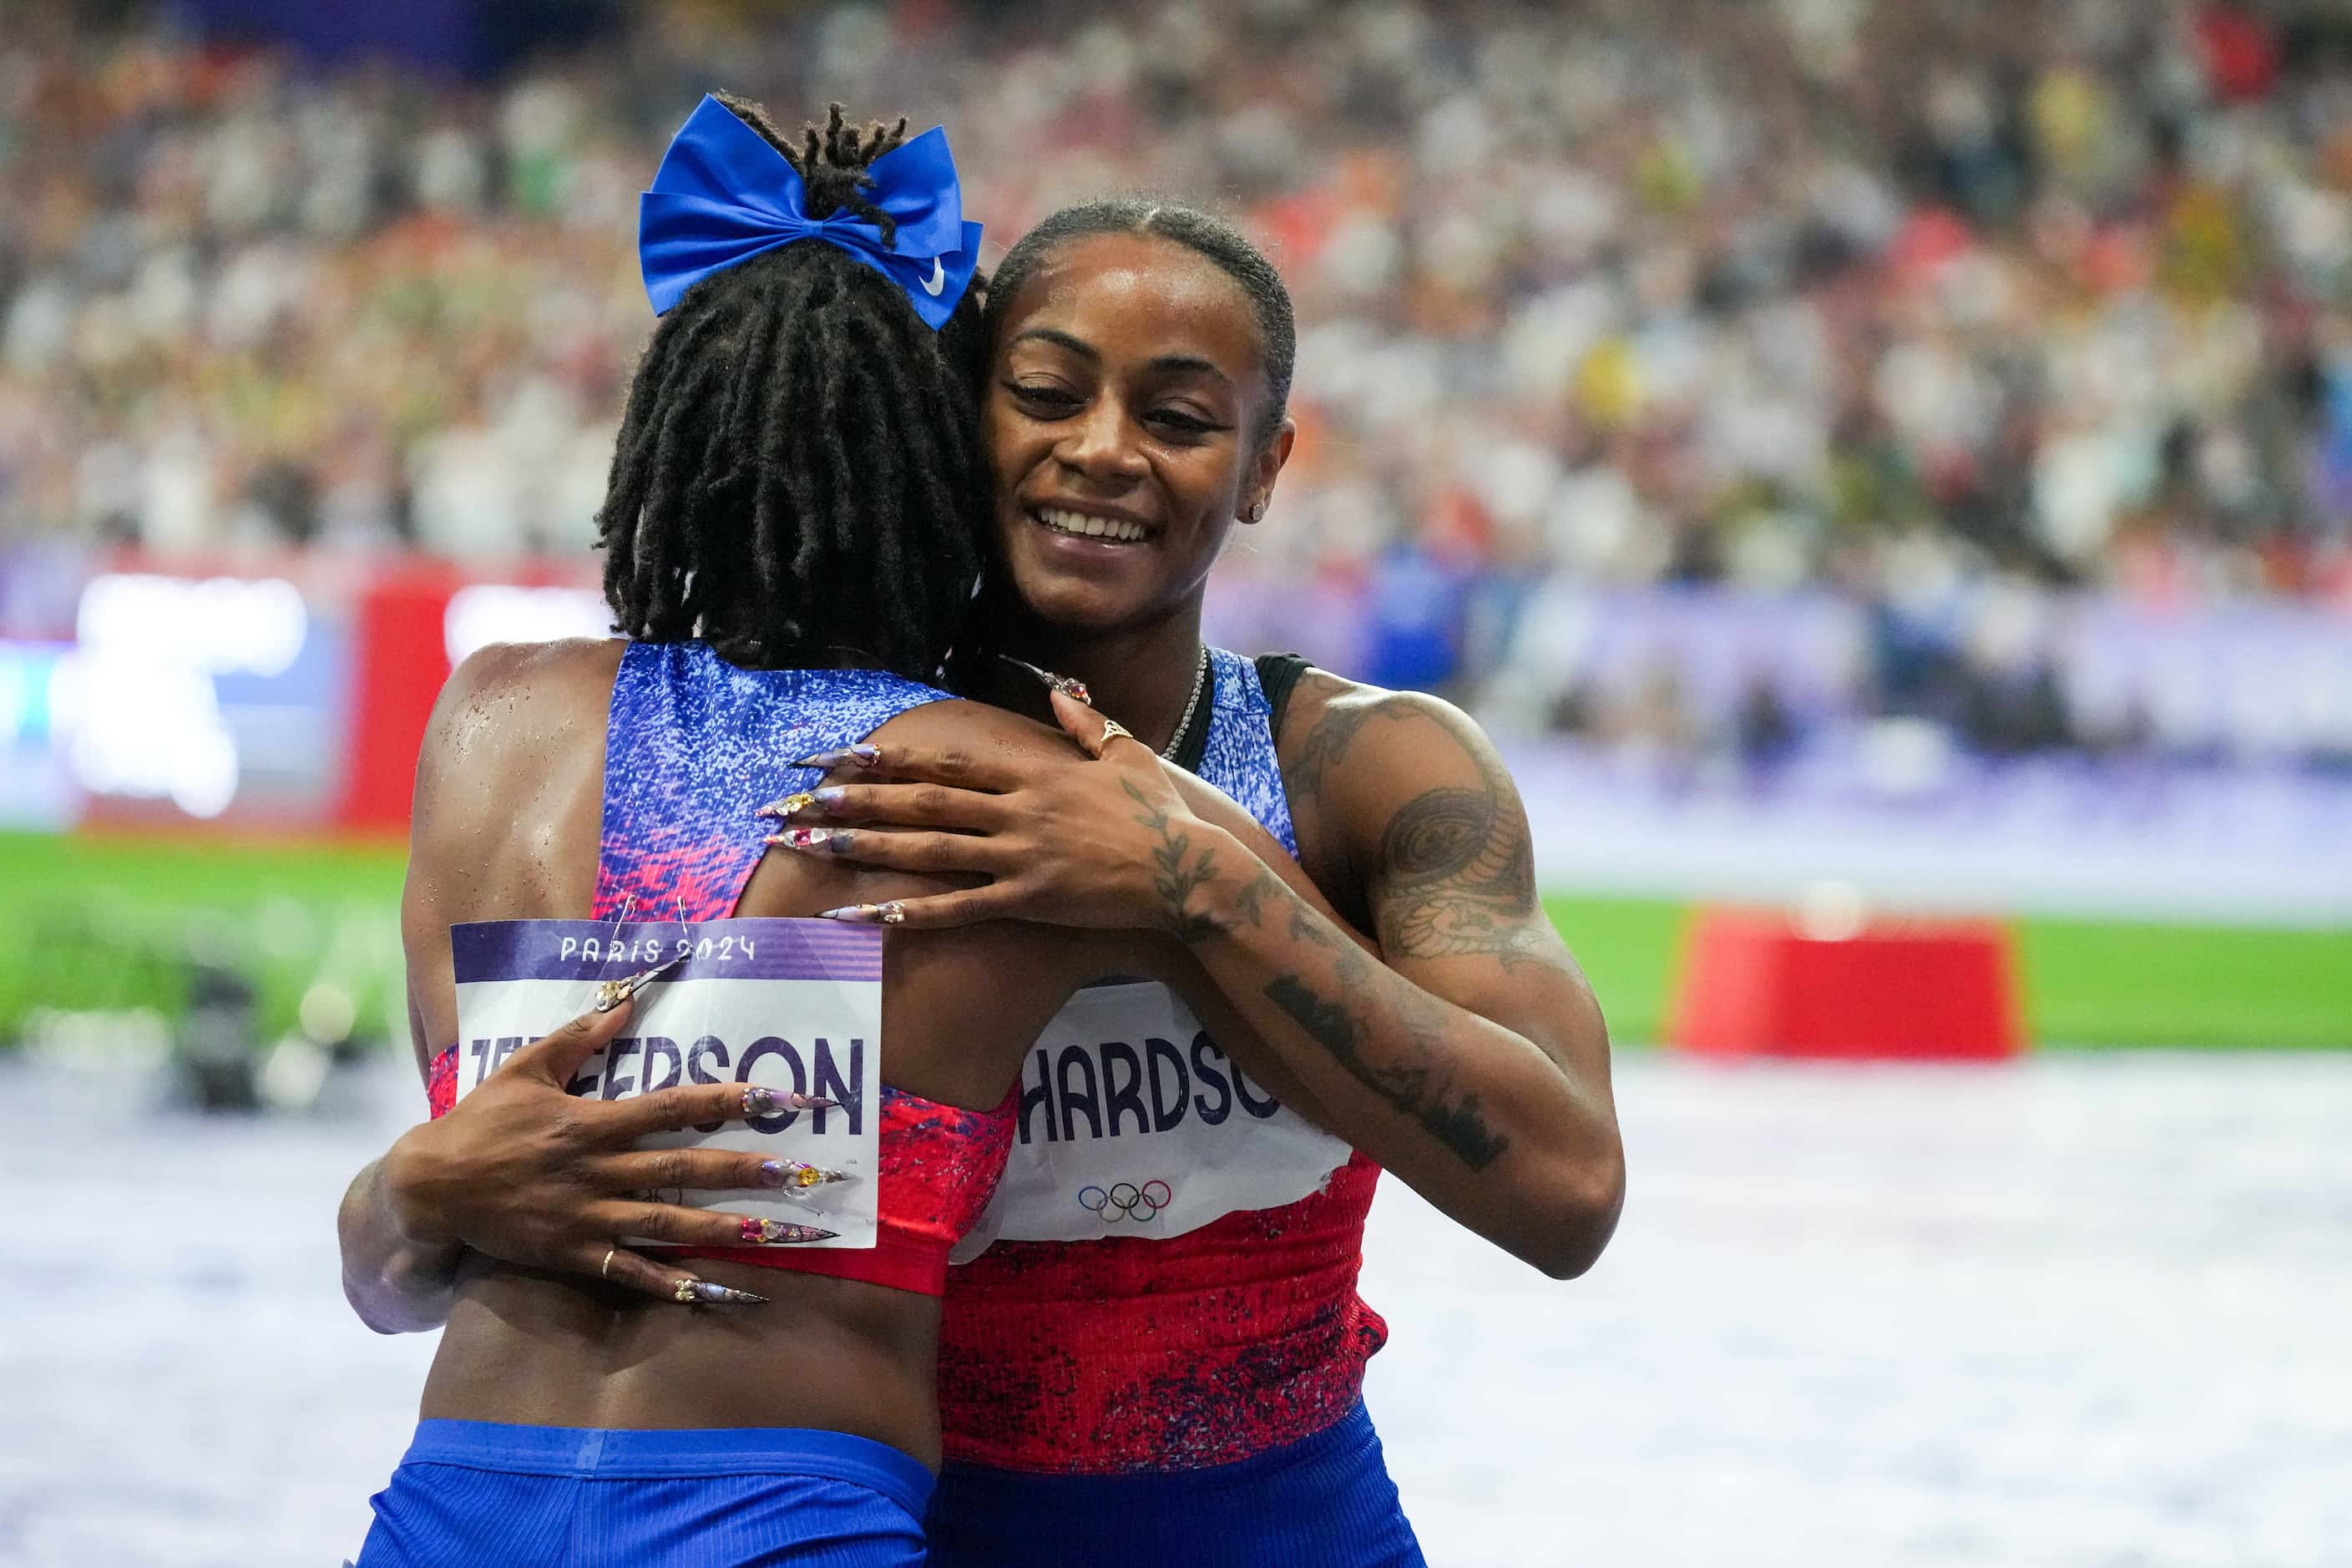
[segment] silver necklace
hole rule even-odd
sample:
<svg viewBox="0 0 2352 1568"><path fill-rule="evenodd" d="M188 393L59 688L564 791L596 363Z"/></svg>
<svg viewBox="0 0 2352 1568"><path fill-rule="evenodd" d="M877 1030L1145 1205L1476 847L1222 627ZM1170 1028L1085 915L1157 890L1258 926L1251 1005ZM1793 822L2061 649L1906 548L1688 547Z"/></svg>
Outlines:
<svg viewBox="0 0 2352 1568"><path fill-rule="evenodd" d="M1163 760L1171 760L1188 734L1205 688L1211 666L1209 650L1202 645L1190 697L1169 742L1160 752Z"/></svg>

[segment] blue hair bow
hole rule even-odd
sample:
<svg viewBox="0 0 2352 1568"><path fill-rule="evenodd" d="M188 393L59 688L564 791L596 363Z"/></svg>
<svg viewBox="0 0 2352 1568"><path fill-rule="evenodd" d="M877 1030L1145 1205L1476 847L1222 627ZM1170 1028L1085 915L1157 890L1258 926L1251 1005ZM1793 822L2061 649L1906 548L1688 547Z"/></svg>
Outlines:
<svg viewBox="0 0 2352 1568"><path fill-rule="evenodd" d="M650 188L640 198L639 255L644 279L656 315L667 311L693 283L795 239L814 238L835 245L903 289L919 316L935 331L948 320L976 272L982 225L961 219L960 186L943 129L935 128L872 161L866 198L896 221L895 236L886 242L880 226L845 207L820 220L806 216L806 187L799 173L769 142L715 99L706 96L672 141Z"/></svg>

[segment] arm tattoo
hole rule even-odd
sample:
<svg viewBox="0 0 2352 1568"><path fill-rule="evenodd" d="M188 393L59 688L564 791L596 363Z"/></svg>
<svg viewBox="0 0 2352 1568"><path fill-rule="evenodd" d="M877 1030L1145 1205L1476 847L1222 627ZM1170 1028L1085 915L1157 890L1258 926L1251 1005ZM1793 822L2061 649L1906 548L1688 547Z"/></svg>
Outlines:
<svg viewBox="0 0 2352 1568"><path fill-rule="evenodd" d="M1152 851L1155 888L1164 903L1168 928L1183 942L1193 942L1215 934L1221 930L1213 917L1189 909L1190 897L1213 877L1214 850L1207 847L1192 857L1189 834L1173 831L1167 811L1154 805L1132 781L1122 778L1122 787L1143 809L1133 819L1156 832L1160 841Z"/></svg>
<svg viewBox="0 0 2352 1568"><path fill-rule="evenodd" d="M1528 959L1558 965L1561 960L1547 938L1534 889L1531 839L1513 803L1509 776L1482 742L1415 701L1391 697L1337 702L1327 708L1284 771L1286 789L1294 802L1315 797L1326 785L1355 738L1373 719L1418 720L1440 726L1473 762L1480 776L1479 787L1447 786L1427 791L1399 808L1383 830L1369 893L1384 952L1399 957L1492 956L1507 971Z"/></svg>
<svg viewBox="0 0 2352 1568"><path fill-rule="evenodd" d="M1328 708L1304 739L1296 756L1281 766L1286 792L1294 800L1312 797L1320 791L1328 774L1364 725L1385 710L1385 703L1350 703ZM1326 679L1310 670L1307 680Z"/></svg>
<svg viewBox="0 0 2352 1568"><path fill-rule="evenodd" d="M1509 777L1484 747L1464 744L1481 776L1480 787L1435 787L1400 807L1382 832L1379 861L1381 896L1376 901L1381 944L1391 953L1423 958L1491 954L1508 971L1525 959L1549 960L1552 955L1534 922L1541 918L1534 881L1531 841L1521 816L1511 806Z"/></svg>
<svg viewBox="0 0 2352 1568"><path fill-rule="evenodd" d="M1312 908L1302 900L1294 898L1291 901L1291 915L1289 933L1293 940L1309 942L1326 948L1339 950L1345 944L1318 919Z"/></svg>
<svg viewBox="0 0 2352 1568"><path fill-rule="evenodd" d="M1254 928L1261 926L1263 917L1262 900L1267 895L1280 893L1281 885L1269 870L1262 866L1256 874L1235 896L1236 908L1242 917Z"/></svg>
<svg viewBox="0 0 2352 1568"><path fill-rule="evenodd" d="M1508 1148L1508 1138L1487 1126L1475 1091L1454 1091L1440 1061L1435 1037L1442 1027L1441 1008L1405 1008L1411 1041L1410 1059L1384 1065L1368 1060L1362 1051L1363 1024L1343 1003L1324 997L1298 975L1284 973L1266 985L1265 994L1365 1086L1413 1120L1473 1171L1484 1171ZM1360 953L1344 953L1336 966L1339 993L1358 992L1374 982L1373 965Z"/></svg>

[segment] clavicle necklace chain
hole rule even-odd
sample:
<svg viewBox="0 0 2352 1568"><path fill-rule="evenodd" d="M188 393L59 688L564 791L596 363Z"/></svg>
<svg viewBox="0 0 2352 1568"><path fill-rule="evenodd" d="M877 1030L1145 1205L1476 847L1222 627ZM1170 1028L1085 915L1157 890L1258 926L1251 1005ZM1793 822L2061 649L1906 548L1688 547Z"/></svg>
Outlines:
<svg viewBox="0 0 2352 1568"><path fill-rule="evenodd" d="M1182 745L1190 731L1206 686L1211 666L1210 652L1204 644L1201 649L1194 679L1187 703L1167 745L1161 749L1160 753L1163 760L1171 760Z"/></svg>

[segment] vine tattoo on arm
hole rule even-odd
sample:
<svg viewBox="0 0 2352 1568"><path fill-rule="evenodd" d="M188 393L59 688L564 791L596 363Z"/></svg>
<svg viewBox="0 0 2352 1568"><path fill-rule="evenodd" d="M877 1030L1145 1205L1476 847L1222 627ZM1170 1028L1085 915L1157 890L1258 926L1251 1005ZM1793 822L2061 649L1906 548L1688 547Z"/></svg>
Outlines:
<svg viewBox="0 0 2352 1568"><path fill-rule="evenodd" d="M1154 885L1164 905L1169 930L1189 944L1216 934L1221 928L1212 916L1190 909L1192 896L1214 877L1214 849L1203 847L1195 858L1192 853L1190 835L1173 830L1168 812L1153 804L1132 781L1122 778L1121 787L1142 808L1133 820L1155 832L1160 841L1152 851Z"/></svg>

